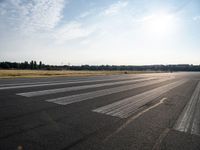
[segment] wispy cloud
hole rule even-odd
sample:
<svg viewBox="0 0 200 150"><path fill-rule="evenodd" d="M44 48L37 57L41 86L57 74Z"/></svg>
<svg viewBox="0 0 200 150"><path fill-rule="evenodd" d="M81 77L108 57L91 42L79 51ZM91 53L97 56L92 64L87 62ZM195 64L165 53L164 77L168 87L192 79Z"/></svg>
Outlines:
<svg viewBox="0 0 200 150"><path fill-rule="evenodd" d="M84 13L80 14L79 18L84 18L92 14L92 11L85 11L87 12L82 12Z"/></svg>
<svg viewBox="0 0 200 150"><path fill-rule="evenodd" d="M65 24L62 26L58 28L53 32L53 36L54 36L56 41L58 44L62 44L70 40L80 39L81 38L85 38L87 37L95 31L95 27L88 27L88 28L83 26L81 23L77 22L72 22Z"/></svg>
<svg viewBox="0 0 200 150"><path fill-rule="evenodd" d="M28 1L18 0L7 0L0 3L0 9L1 11L0 16L4 21L12 26L13 26L22 30L35 31L42 29L43 30L48 30L54 28L58 23L62 17L62 9L63 11L65 1L63 0L32 0Z"/></svg>
<svg viewBox="0 0 200 150"><path fill-rule="evenodd" d="M103 15L110 16L116 15L118 13L125 7L127 6L128 2L126 1L118 1L118 2L111 5L106 9L104 10Z"/></svg>
<svg viewBox="0 0 200 150"><path fill-rule="evenodd" d="M5 24L11 26L7 29L11 30L14 28L19 31L18 34L24 34L36 39L41 38L52 40L56 43L63 44L70 40L74 40L88 37L95 29L94 27L85 27L82 23L77 21L63 22L62 17L63 13L62 12L66 3L66 0L32 0L25 2L22 0L8 0L0 3L0 19L5 19ZM80 18L86 17L90 15L91 11L81 14ZM60 23L62 19L62 24Z"/></svg>

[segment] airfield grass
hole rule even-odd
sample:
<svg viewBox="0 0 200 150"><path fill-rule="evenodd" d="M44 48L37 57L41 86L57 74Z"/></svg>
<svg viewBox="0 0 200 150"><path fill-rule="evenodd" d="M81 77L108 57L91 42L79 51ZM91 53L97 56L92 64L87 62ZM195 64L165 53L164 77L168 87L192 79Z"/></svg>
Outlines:
<svg viewBox="0 0 200 150"><path fill-rule="evenodd" d="M65 70L61 71L43 70L0 70L0 78L27 78L44 77L73 77L90 76L108 75L126 74L138 74L149 73L153 73L149 71L148 72L146 71L79 71Z"/></svg>

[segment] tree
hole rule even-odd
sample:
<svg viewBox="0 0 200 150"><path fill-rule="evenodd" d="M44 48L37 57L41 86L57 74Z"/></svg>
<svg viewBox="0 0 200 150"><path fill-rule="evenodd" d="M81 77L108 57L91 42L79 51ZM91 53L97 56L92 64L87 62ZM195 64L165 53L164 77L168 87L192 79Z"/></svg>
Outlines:
<svg viewBox="0 0 200 150"><path fill-rule="evenodd" d="M30 69L34 69L34 64L33 59L30 63Z"/></svg>
<svg viewBox="0 0 200 150"><path fill-rule="evenodd" d="M39 69L42 69L42 61L40 61L39 64Z"/></svg>
<svg viewBox="0 0 200 150"><path fill-rule="evenodd" d="M35 60L33 65L34 67L34 69L37 69L37 62Z"/></svg>
<svg viewBox="0 0 200 150"><path fill-rule="evenodd" d="M30 69L29 64L26 60L24 63L24 69Z"/></svg>

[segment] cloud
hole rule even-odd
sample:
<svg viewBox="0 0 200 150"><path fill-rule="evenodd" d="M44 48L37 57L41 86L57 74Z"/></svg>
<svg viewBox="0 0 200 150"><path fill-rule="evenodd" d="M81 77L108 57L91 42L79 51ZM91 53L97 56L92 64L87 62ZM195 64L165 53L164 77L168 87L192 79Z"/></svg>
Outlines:
<svg viewBox="0 0 200 150"><path fill-rule="evenodd" d="M111 5L106 9L104 10L103 15L108 16L112 16L116 14L122 10L123 8L127 6L128 2L126 1L119 1L116 3Z"/></svg>
<svg viewBox="0 0 200 150"><path fill-rule="evenodd" d="M74 40L82 38L86 38L87 37L95 31L95 27L84 27L83 24L82 24L78 22L72 22L65 24L62 26L54 30L53 36L58 44L62 44L70 40Z"/></svg>
<svg viewBox="0 0 200 150"><path fill-rule="evenodd" d="M79 18L84 18L92 14L92 11L87 11L85 12L81 14L80 14Z"/></svg>
<svg viewBox="0 0 200 150"><path fill-rule="evenodd" d="M193 18L194 21L199 21L200 20L200 16L196 16L194 17Z"/></svg>
<svg viewBox="0 0 200 150"><path fill-rule="evenodd" d="M62 17L62 11L64 7L65 1L63 0L31 0L27 1L21 0L5 0L7 1L2 1L0 4L0 18L4 20L5 24L18 29L21 31L29 31L48 30L54 28L59 22Z"/></svg>
<svg viewBox="0 0 200 150"><path fill-rule="evenodd" d="M23 39L27 37L31 40L40 42L47 43L51 42L51 44L64 44L69 41L74 40L85 40L88 36L94 32L96 28L93 26L84 25L82 22L76 21L65 22L62 20L63 10L67 0L31 0L27 1L21 0L6 0L1 2L0 3L0 19L5 21L0 23L0 27L5 26L4 30L0 30L2 38L7 38L16 37ZM85 18L93 12L89 11L82 14L79 18ZM3 36L4 33L4 37Z"/></svg>

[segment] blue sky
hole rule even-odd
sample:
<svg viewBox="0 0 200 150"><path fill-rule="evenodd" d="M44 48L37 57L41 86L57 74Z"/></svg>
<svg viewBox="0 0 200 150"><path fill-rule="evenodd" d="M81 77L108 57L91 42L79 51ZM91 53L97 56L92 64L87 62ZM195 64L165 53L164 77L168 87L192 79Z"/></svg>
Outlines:
<svg viewBox="0 0 200 150"><path fill-rule="evenodd" d="M42 61L48 64L55 64L60 65L69 63L74 65L89 64L99 65L103 64L118 65L134 65L157 64L179 64L183 63L194 64L200 64L200 0L119 0L0 0L0 61L28 61L33 60Z"/></svg>

